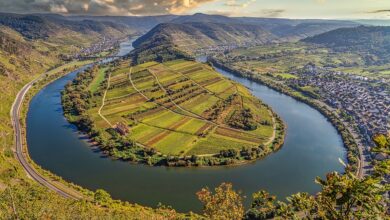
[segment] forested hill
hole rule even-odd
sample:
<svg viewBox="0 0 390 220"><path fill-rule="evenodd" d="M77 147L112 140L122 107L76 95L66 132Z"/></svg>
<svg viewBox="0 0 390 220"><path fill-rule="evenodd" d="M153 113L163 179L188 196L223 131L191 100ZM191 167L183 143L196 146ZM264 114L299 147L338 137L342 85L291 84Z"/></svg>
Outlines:
<svg viewBox="0 0 390 220"><path fill-rule="evenodd" d="M331 31L311 37L305 39L302 41L313 43L325 45L329 47L338 48L359 48L366 49L376 47L382 47L390 44L390 27L370 26L360 26L353 28L342 28ZM390 49L390 48L383 48L386 49Z"/></svg>
<svg viewBox="0 0 390 220"><path fill-rule="evenodd" d="M214 46L219 45L231 45L260 44L274 42L278 41L278 38L266 30L259 26L246 24L228 24L222 23L200 22L193 22L189 23L183 23L179 24L169 23L161 24L157 26L149 32L134 42L134 46L138 47L146 44L150 45L151 43L162 44L170 43L184 49L194 49Z"/></svg>
<svg viewBox="0 0 390 220"><path fill-rule="evenodd" d="M166 61L172 59L189 57L195 51L201 49L212 49L215 47L224 48L232 46L244 46L269 43L275 42L279 42L278 38L268 31L257 25L245 24L234 24L203 22L191 22L189 23L166 23L160 24L134 42L135 49L132 54L134 62L139 63L152 60L159 61Z"/></svg>
<svg viewBox="0 0 390 220"><path fill-rule="evenodd" d="M334 20L306 19L291 19L269 18L243 17L230 17L219 15L210 15L198 13L193 15L181 16L175 18L169 23L179 23L179 24L195 22L208 23L249 25L253 25L258 26L285 41L299 40L311 36L327 32L328 31L344 27L355 27L359 25L357 22L350 21Z"/></svg>
<svg viewBox="0 0 390 220"><path fill-rule="evenodd" d="M353 28L342 28L328 32L312 37L307 38L303 40L305 42L317 44L328 47L336 51L343 52L354 52L363 53L369 55L376 56L375 59L384 59L389 57L390 49L390 27L360 26Z"/></svg>
<svg viewBox="0 0 390 220"><path fill-rule="evenodd" d="M240 46L247 46L290 41L297 41L312 36L343 27L354 27L359 24L349 21L317 20L298 20L266 18L229 17L218 15L210 15L198 13L193 15L170 17L172 19L167 23L163 23L159 24L133 43L136 49L133 53L133 57L137 63L150 60L156 60L160 61L175 58L175 54L180 53L179 56L183 58L184 53L191 54L200 49L223 49Z"/></svg>
<svg viewBox="0 0 390 220"><path fill-rule="evenodd" d="M178 17L177 15L162 15L160 16L68 16L67 19L75 21L90 20L104 22L110 22L123 25L130 29L135 31L140 34L144 33L150 30L157 25L161 23L165 23L169 22Z"/></svg>
<svg viewBox="0 0 390 220"><path fill-rule="evenodd" d="M108 36L113 36L130 31L127 27L123 25L108 21L99 21L87 19L78 21L69 19L64 16L52 14L39 14L25 15L4 13L0 13L0 24L15 30L28 39L44 39L67 32L68 33L75 32L83 34L104 34Z"/></svg>
<svg viewBox="0 0 390 220"><path fill-rule="evenodd" d="M157 40L161 43L172 43L180 47L185 47L186 51L196 48L203 48L208 46L221 45L231 45L260 44L272 42L289 41L299 40L307 37L312 36L343 27L354 27L358 25L357 23L348 21L316 20L296 20L284 19L262 18L248 18L244 17L238 18L217 15L198 14L176 17L169 22L158 25L134 43L134 46L138 47L146 43L150 44Z"/></svg>

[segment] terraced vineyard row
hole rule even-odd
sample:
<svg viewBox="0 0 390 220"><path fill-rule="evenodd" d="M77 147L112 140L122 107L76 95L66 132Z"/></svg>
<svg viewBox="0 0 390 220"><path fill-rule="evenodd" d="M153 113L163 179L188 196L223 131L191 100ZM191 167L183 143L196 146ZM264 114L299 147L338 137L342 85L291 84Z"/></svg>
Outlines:
<svg viewBox="0 0 390 220"><path fill-rule="evenodd" d="M101 106L104 91L107 87L107 92L101 112L102 116L108 120L111 125L123 124L129 128L128 137L143 146L157 151L164 155L175 155L179 156L194 155L207 155L218 154L222 150L249 148L256 148L263 144L271 143L274 133L274 120L271 111L258 100L254 98L246 88L223 77L207 65L190 61L178 60L160 64L160 63L151 62L132 67L126 62L122 63L118 66L108 69L104 80L98 88L94 87L94 94L92 100L93 106L88 111L95 126L103 131L111 127L98 114L98 110ZM108 80L110 80L108 89Z"/></svg>

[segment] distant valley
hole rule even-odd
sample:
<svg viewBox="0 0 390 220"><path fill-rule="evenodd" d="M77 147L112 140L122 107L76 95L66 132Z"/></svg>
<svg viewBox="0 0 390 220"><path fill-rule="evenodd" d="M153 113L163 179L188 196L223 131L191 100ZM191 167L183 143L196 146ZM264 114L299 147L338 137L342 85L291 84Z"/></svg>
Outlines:
<svg viewBox="0 0 390 220"><path fill-rule="evenodd" d="M24 14L0 13L0 195L0 219L56 218L63 219L86 218L129 219L216 219L225 214L227 219L299 218L303 215L320 219L354 219L386 216L383 196L388 182L390 151L389 122L390 106L390 27L376 25L390 24L387 20L344 20L235 17L198 13L190 15L121 16L38 13ZM204 213L198 214L186 211L200 208L194 193L202 187L215 187L222 182L234 182L246 195L233 191L232 185L224 183L214 192L204 188L196 194L204 206ZM304 191L283 202L267 192L272 192L282 199L294 192ZM316 181L322 188L321 192L313 181L318 175L325 179ZM165 170L148 166L171 166ZM253 193L253 201L250 205L248 195ZM204 169L195 167L224 166ZM180 208L169 208L173 203ZM267 191L259 191L259 185ZM342 195L341 200L333 195ZM350 210L359 210L358 215Z"/></svg>

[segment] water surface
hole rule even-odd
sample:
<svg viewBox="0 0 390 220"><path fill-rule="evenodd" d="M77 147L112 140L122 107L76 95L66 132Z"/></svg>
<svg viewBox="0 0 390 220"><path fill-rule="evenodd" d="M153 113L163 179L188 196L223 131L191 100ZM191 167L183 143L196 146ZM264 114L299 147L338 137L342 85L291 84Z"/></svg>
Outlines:
<svg viewBox="0 0 390 220"><path fill-rule="evenodd" d="M324 177L327 172L334 171L342 172L343 166L338 162L338 158L346 158L341 138L335 129L327 119L316 110L305 104L260 84L233 75L224 71L218 70L224 75L250 88L255 96L259 98L272 107L281 117L287 125L287 132L285 142L281 150L261 160L247 165L231 167L185 168L151 167L143 165L136 165L103 157L100 153L93 150L86 141L81 138L73 125L69 124L63 116L60 97L60 93L66 84L76 76L77 70L55 81L43 89L32 99L27 118L27 139L29 152L33 160L44 168L62 177L66 180L92 190L101 188L106 190L115 198L154 207L160 202L166 205L170 205L180 211L199 211L201 207L194 194L205 186L212 188L223 182L232 182L235 188L241 190L248 198L252 193L261 189L265 189L281 198L300 191L312 193L319 192L319 187L313 182L316 176ZM122 51L122 55L128 52L131 47L127 43L127 49ZM246 204L251 200L247 199Z"/></svg>

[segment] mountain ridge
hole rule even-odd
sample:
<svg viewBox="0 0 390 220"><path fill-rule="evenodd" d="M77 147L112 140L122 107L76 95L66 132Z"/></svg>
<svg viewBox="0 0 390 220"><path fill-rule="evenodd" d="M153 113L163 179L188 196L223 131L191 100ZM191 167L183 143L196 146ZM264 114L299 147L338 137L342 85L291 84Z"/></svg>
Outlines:
<svg viewBox="0 0 390 220"><path fill-rule="evenodd" d="M390 61L390 27L382 26L359 26L352 28L342 28L334 30L328 32L304 39L302 41L307 43L311 43L327 47L332 49L338 52L348 52L357 53L361 54L365 56L368 63L377 64L383 64Z"/></svg>

